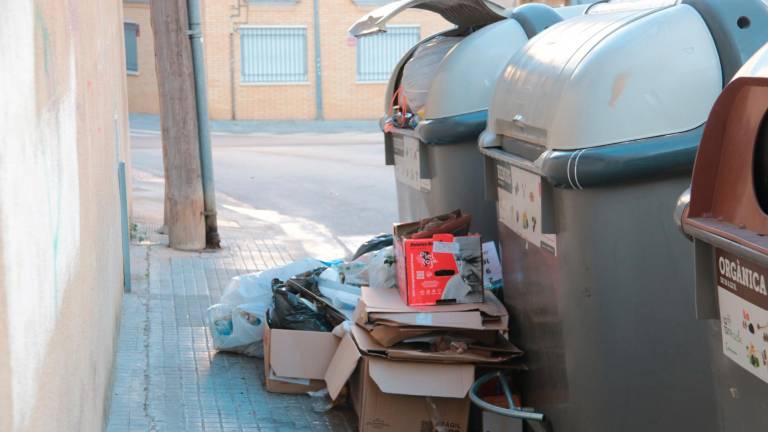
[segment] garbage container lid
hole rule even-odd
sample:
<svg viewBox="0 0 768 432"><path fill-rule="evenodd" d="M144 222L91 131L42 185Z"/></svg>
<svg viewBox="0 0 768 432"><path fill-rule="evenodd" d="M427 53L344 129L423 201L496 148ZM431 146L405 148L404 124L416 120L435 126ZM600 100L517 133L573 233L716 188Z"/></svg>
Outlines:
<svg viewBox="0 0 768 432"><path fill-rule="evenodd" d="M494 90L496 79L503 70L512 54L524 46L529 39L520 24L514 20L506 20L483 28L463 39L444 57L431 82L425 106L425 119L443 118L487 110Z"/></svg>
<svg viewBox="0 0 768 432"><path fill-rule="evenodd" d="M589 9L587 14L564 21L537 36L513 56L499 78L489 110L488 133L509 137L551 149L571 150L647 138L691 130L702 124L722 87L722 72L715 44L707 26L697 11L688 5L653 1L626 3L619 6L598 5Z"/></svg>
<svg viewBox="0 0 768 432"><path fill-rule="evenodd" d="M365 15L352 25L348 31L351 36L360 37L374 34L386 31L386 23L395 16L409 8L416 8L431 11L439 14L449 22L463 28L482 26L505 19L503 7L489 0L400 0L382 6Z"/></svg>
<svg viewBox="0 0 768 432"><path fill-rule="evenodd" d="M714 104L705 129L697 156L692 181L690 206L683 220L684 229L693 236L710 242L714 239L721 238L763 255L768 254L768 172L768 43L754 55L739 71Z"/></svg>

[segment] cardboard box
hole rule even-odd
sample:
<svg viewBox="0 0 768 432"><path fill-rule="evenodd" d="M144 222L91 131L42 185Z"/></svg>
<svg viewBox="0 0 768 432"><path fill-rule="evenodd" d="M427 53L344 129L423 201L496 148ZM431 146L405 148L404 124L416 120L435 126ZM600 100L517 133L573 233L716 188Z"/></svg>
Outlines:
<svg viewBox="0 0 768 432"><path fill-rule="evenodd" d="M415 432L432 431L439 426L442 430L454 432L466 432L470 405L467 393L474 380L474 366L470 364L441 364L394 361L362 353L351 334L347 334L343 339L327 371L325 378L331 397L335 399L349 380L353 405L359 416L359 432Z"/></svg>
<svg viewBox="0 0 768 432"><path fill-rule="evenodd" d="M413 348L403 344L395 346L386 347L378 343L367 330L359 326L351 326L350 332L360 350L372 356L393 360L417 362L471 364L489 364L500 363L522 357L523 352L496 331L493 343L488 346L469 345L464 352L446 351L433 352Z"/></svg>
<svg viewBox="0 0 768 432"><path fill-rule="evenodd" d="M492 331L491 338L496 331L506 333L508 326L508 312L502 303L490 292L485 292L485 303L458 304L434 306L409 306L404 303L396 290L366 287L362 287L361 297L353 316L353 320L370 331L372 336L382 345L389 346L406 339L423 335L439 330L453 330L457 333L473 331L477 333L483 331Z"/></svg>
<svg viewBox="0 0 768 432"><path fill-rule="evenodd" d="M402 298L407 305L428 305L466 303L481 303L484 299L482 245L480 236L465 236L455 237L450 234L437 234L427 239L412 239L404 237L405 233L410 232L416 223L395 225L394 238L397 284Z"/></svg>
<svg viewBox="0 0 768 432"><path fill-rule="evenodd" d="M310 391L316 391L325 387L325 375L329 365L339 345L339 338L329 332L324 332L271 329L266 319L264 334L264 366L266 387L267 391L277 393L300 394Z"/></svg>

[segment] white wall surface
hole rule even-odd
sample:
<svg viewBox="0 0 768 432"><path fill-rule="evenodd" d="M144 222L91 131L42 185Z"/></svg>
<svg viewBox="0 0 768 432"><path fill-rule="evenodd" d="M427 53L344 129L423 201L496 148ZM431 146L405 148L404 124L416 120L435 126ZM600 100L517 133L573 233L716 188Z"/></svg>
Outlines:
<svg viewBox="0 0 768 432"><path fill-rule="evenodd" d="M111 371L122 288L122 271L117 162L127 154L127 126L121 0L40 0L32 2L5 1L0 16L0 189L0 431L96 431L102 429Z"/></svg>

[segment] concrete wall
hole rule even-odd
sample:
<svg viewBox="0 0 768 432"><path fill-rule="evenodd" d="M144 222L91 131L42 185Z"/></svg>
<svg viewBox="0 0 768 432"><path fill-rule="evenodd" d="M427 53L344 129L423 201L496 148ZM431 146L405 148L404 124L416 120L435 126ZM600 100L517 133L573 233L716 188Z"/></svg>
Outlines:
<svg viewBox="0 0 768 432"><path fill-rule="evenodd" d="M117 160L127 156L127 111L121 2L117 0L40 0L4 2L0 19L0 92L4 101L0 114L0 307L0 431L99 431L103 429L118 325L122 286Z"/></svg>

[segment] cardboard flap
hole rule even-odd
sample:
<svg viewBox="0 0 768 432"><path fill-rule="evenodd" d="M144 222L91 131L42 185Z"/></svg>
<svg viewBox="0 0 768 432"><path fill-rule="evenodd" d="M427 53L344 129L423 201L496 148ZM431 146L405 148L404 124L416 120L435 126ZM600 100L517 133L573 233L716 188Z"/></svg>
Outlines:
<svg viewBox="0 0 768 432"><path fill-rule="evenodd" d="M340 340L330 332L299 331L278 329L270 329L270 364L276 375L288 378L324 379L328 366L336 351ZM313 352L312 356L297 355L296 346L302 347L302 352Z"/></svg>
<svg viewBox="0 0 768 432"><path fill-rule="evenodd" d="M474 380L474 366L467 364L442 364L398 362L370 357L369 362L369 375L383 393L419 396L429 396L453 398L464 398Z"/></svg>
<svg viewBox="0 0 768 432"><path fill-rule="evenodd" d="M328 367L324 377L329 394L333 400L335 400L355 370L360 359L361 355L355 343L350 334L346 334L339 345Z"/></svg>
<svg viewBox="0 0 768 432"><path fill-rule="evenodd" d="M386 352L386 348L378 343L370 334L368 331L358 326L354 326L351 330L351 334L360 351L367 353L374 353L383 354Z"/></svg>
<svg viewBox="0 0 768 432"><path fill-rule="evenodd" d="M378 324L389 324L398 325L439 327L465 329L483 329L482 317L479 311L467 311L465 312L441 313L414 312L401 313L403 312L387 313L370 313L368 317L370 321L374 321Z"/></svg>
<svg viewBox="0 0 768 432"><path fill-rule="evenodd" d="M468 364L496 364L505 362L521 356L513 353L500 353L497 355L493 353L485 351L468 351L460 354L451 352L439 352L437 353L425 352L403 349L389 349L386 358L395 361L425 362L429 363Z"/></svg>
<svg viewBox="0 0 768 432"><path fill-rule="evenodd" d="M404 303L398 291L393 289L388 289L374 288L363 286L361 293L361 299L358 307L364 305L367 313L380 312L384 313L389 312L393 313L398 312L428 312L426 313L479 311L487 315L503 317L508 315L504 305L488 290L485 291L485 303L479 303L453 304L433 306L409 306Z"/></svg>
<svg viewBox="0 0 768 432"><path fill-rule="evenodd" d="M421 336L431 333L436 330L431 328L417 327L415 328L398 326L394 327L382 325L376 326L369 330L371 336L380 344L386 347L389 347L408 338Z"/></svg>

